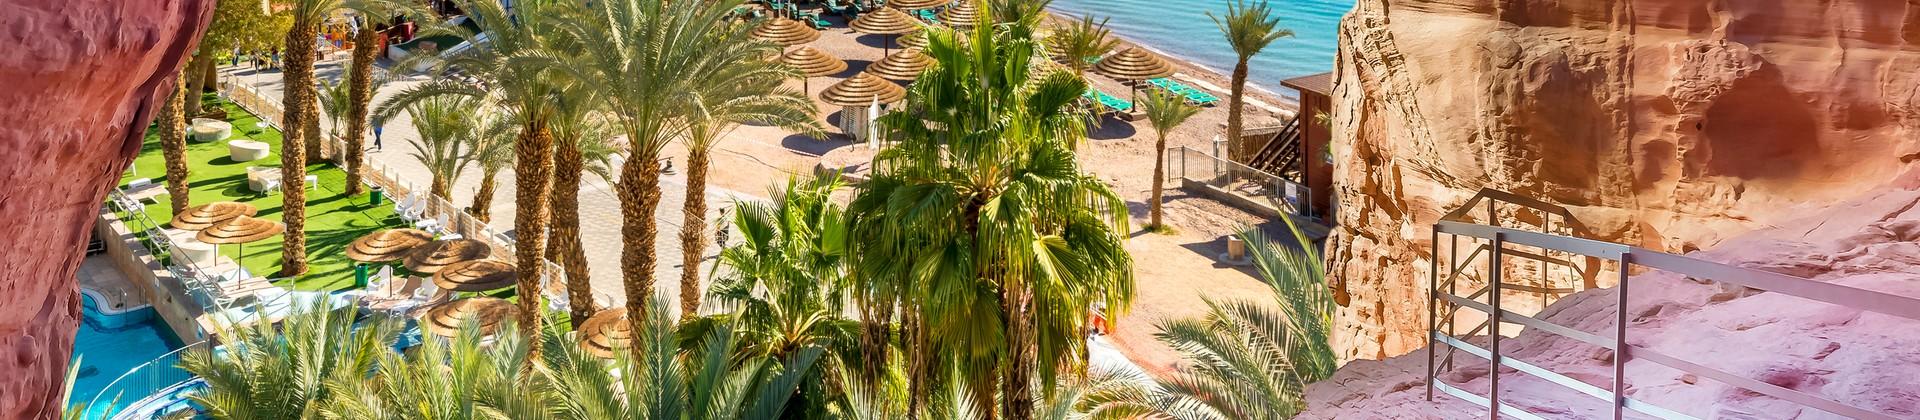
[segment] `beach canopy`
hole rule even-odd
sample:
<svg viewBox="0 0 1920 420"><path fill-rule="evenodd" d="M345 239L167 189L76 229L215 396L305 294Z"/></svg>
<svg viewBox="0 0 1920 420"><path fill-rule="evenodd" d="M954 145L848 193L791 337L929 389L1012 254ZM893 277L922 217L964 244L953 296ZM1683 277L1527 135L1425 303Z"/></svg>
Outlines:
<svg viewBox="0 0 1920 420"><path fill-rule="evenodd" d="M482 336L492 335L505 320L516 315L516 308L510 303L503 299L487 297L476 297L457 300L436 306L426 312L421 323L427 331L433 334L449 338L457 336L464 322L474 322Z"/></svg>
<svg viewBox="0 0 1920 420"><path fill-rule="evenodd" d="M175 216L170 223L175 228L186 230L198 230L205 229L240 216L254 216L258 210L253 205L235 202L215 202L204 205L189 208L185 211Z"/></svg>
<svg viewBox="0 0 1920 420"><path fill-rule="evenodd" d="M909 10L932 9L946 4L951 0L886 0L886 7L894 7Z"/></svg>
<svg viewBox="0 0 1920 420"><path fill-rule="evenodd" d="M752 37L784 46L800 45L817 40L821 35L818 31L795 20L785 18L775 17L755 28L751 33Z"/></svg>
<svg viewBox="0 0 1920 420"><path fill-rule="evenodd" d="M918 49L904 49L901 53L891 54L870 66L866 71L889 80L904 81L911 81L917 79L922 72L934 64L934 60Z"/></svg>
<svg viewBox="0 0 1920 420"><path fill-rule="evenodd" d="M904 48L920 48L924 49L930 42L926 31L918 31L900 37L897 42Z"/></svg>
<svg viewBox="0 0 1920 420"><path fill-rule="evenodd" d="M346 256L352 260L361 262L378 263L394 261L405 258L413 249L432 240L433 235L420 229L403 228L405 229L390 229L377 231L354 240L345 251Z"/></svg>
<svg viewBox="0 0 1920 420"><path fill-rule="evenodd" d="M598 357L611 359L616 357L616 351L625 349L631 344L631 324L627 317L627 311L623 308L615 308L601 311L593 315L579 326L578 333L581 347L589 353Z"/></svg>
<svg viewBox="0 0 1920 420"><path fill-rule="evenodd" d="M847 63L820 50L809 46L802 46L785 53L781 58L782 62L801 71L805 77L822 77L841 73L849 67Z"/></svg>
<svg viewBox="0 0 1920 420"><path fill-rule="evenodd" d="M821 99L830 104L846 107L867 106L873 103L877 97L879 103L890 103L902 100L906 94L905 89L894 83L864 71L854 76L829 87L821 93Z"/></svg>
<svg viewBox="0 0 1920 420"><path fill-rule="evenodd" d="M408 270L421 274L433 274L455 263L485 258L491 253L491 248L484 242L476 239L458 239L433 241L416 247L405 259L405 266Z"/></svg>
<svg viewBox="0 0 1920 420"><path fill-rule="evenodd" d="M980 22L980 11L973 0L962 0L957 5L948 8L940 12L937 16L941 22L953 27L960 28L972 27Z"/></svg>
<svg viewBox="0 0 1920 420"><path fill-rule="evenodd" d="M242 215L235 217L213 226L202 230L196 235L195 239L201 242L209 244L241 244L261 240L281 233L285 230L285 226L279 222Z"/></svg>
<svg viewBox="0 0 1920 420"><path fill-rule="evenodd" d="M854 31L867 34L898 35L919 31L923 28L913 17L891 6L887 6L862 15L851 22L850 26Z"/></svg>
<svg viewBox="0 0 1920 420"><path fill-rule="evenodd" d="M1092 69L1097 72L1119 80L1134 81L1171 77L1175 72L1173 66L1158 56L1139 48L1129 48L1120 52L1101 59Z"/></svg>
<svg viewBox="0 0 1920 420"><path fill-rule="evenodd" d="M513 286L517 277L515 267L511 264L503 261L491 259L480 259L453 263L434 273L432 279L437 287L443 290L459 292L483 292Z"/></svg>

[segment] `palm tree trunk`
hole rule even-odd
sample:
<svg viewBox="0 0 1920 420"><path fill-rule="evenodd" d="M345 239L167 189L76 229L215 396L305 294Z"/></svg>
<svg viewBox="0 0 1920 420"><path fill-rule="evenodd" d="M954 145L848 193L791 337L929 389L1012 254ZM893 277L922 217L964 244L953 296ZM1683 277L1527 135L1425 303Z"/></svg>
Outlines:
<svg viewBox="0 0 1920 420"><path fill-rule="evenodd" d="M1163 186L1165 177L1166 149L1166 133L1160 133L1157 138L1156 145L1156 157L1152 181L1152 186L1150 202L1150 222L1149 227L1157 229L1164 227L1162 223L1162 216Z"/></svg>
<svg viewBox="0 0 1920 420"><path fill-rule="evenodd" d="M633 331L644 331L648 321L647 304L653 295L654 283L654 270L657 263L655 253L657 232L655 217L660 198L660 164L650 156L635 155L623 166L620 181L617 187L622 213L622 274L627 309ZM636 358L642 357L640 345L630 346ZM641 150L639 146L629 150Z"/></svg>
<svg viewBox="0 0 1920 420"><path fill-rule="evenodd" d="M1231 89L1228 107L1228 118L1229 156L1232 161L1245 163L1247 161L1246 150L1241 133L1243 128L1243 119L1244 93L1249 71L1248 66L1248 57L1241 56L1231 76Z"/></svg>
<svg viewBox="0 0 1920 420"><path fill-rule="evenodd" d="M479 187L472 199L469 212L475 219L483 223L490 222L490 210L495 193L498 170L488 169L483 169L482 176Z"/></svg>
<svg viewBox="0 0 1920 420"><path fill-rule="evenodd" d="M709 148L698 147L689 149L686 194L684 204L683 225L680 236L683 259L680 283L681 314L683 319L690 319L698 314L702 291L699 264L703 257L706 233L705 216L706 210L705 187L710 157Z"/></svg>
<svg viewBox="0 0 1920 420"><path fill-rule="evenodd" d="M559 139L555 161L555 170L552 197L553 224L547 258L560 264L565 272L571 325L576 328L596 312L593 299L589 273L584 253L580 229L578 192L584 170L584 158L578 146L578 139Z"/></svg>
<svg viewBox="0 0 1920 420"><path fill-rule="evenodd" d="M345 194L351 196L360 194L363 190L361 173L364 162L364 148L365 134L368 130L368 108L373 94L371 84L374 58L377 52L377 32L371 29L371 25L365 25L356 34L349 79L349 99L350 103L346 131L345 170L347 174Z"/></svg>
<svg viewBox="0 0 1920 420"><path fill-rule="evenodd" d="M1022 287L1007 287L1002 290L1003 311L1007 317L1004 321L1007 335L1008 362L1004 367L1000 383L1004 419L1031 419L1033 411L1032 374L1035 369L1035 347L1030 314L1030 294Z"/></svg>
<svg viewBox="0 0 1920 420"><path fill-rule="evenodd" d="M318 117L312 112L315 99L313 85L313 62L318 22L298 22L289 30L286 41L286 64L284 83L287 87L284 100L283 143L281 149L283 204L282 213L285 226L281 276L288 277L305 273L307 269L304 234L306 149L302 140L307 137L308 121Z"/></svg>
<svg viewBox="0 0 1920 420"><path fill-rule="evenodd" d="M908 406L907 417L911 420L917 420L925 407L931 390L927 388L930 383L929 370L930 349L926 349L927 341L919 321L918 311L909 309L902 316L901 336L903 347L907 353L908 385Z"/></svg>
<svg viewBox="0 0 1920 420"><path fill-rule="evenodd" d="M522 130L515 142L516 208L515 223L518 278L516 291L520 318L519 326L522 336L528 338L530 354L523 369L530 369L533 363L541 358L539 334L541 310L541 272L545 267L544 255L548 221L553 161L553 140L543 117L533 116Z"/></svg>
<svg viewBox="0 0 1920 420"><path fill-rule="evenodd" d="M435 175L430 179L430 195L443 200L450 201L450 184L443 176Z"/></svg>
<svg viewBox="0 0 1920 420"><path fill-rule="evenodd" d="M161 110L159 118L161 128L159 133L166 164L166 188L170 197L172 214L182 214L190 205L190 191L188 183L189 171L185 154L186 143L185 138L184 97L188 90L184 83L175 83L175 88L169 95Z"/></svg>
<svg viewBox="0 0 1920 420"><path fill-rule="evenodd" d="M328 136L323 135L320 124L321 115L318 108L318 100L312 100L307 102L306 108L302 110L307 116L302 119L306 127L303 144L306 149L305 153L310 159L323 160L327 159L323 146L323 141ZM311 75L312 64L307 64ZM310 95L314 95L309 87Z"/></svg>
<svg viewBox="0 0 1920 420"><path fill-rule="evenodd" d="M207 75L213 72L215 61L208 52L204 51L200 54L195 56L189 63L185 72L180 80L184 81L186 85L183 91L184 101L182 112L185 119L189 120L202 114L202 94L208 79Z"/></svg>

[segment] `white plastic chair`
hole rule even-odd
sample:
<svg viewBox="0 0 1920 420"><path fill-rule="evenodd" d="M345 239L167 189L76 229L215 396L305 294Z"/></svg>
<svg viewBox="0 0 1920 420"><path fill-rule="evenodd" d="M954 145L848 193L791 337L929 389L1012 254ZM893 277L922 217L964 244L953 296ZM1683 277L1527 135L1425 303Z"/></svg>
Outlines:
<svg viewBox="0 0 1920 420"><path fill-rule="evenodd" d="M318 182L317 175L306 175L304 178L304 182L305 186L308 191L316 191Z"/></svg>

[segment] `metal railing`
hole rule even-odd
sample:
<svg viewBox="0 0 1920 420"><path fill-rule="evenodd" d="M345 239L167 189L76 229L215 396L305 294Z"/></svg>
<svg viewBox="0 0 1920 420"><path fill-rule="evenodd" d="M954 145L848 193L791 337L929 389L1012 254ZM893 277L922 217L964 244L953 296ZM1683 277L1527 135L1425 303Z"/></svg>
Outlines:
<svg viewBox="0 0 1920 420"><path fill-rule="evenodd" d="M1243 197L1257 203L1272 203L1282 211L1298 217L1313 218L1312 191L1307 186L1261 170L1183 146L1168 148L1166 155L1169 180L1184 180L1208 186L1218 192Z"/></svg>
<svg viewBox="0 0 1920 420"><path fill-rule="evenodd" d="M1628 275L1637 269L1669 271L1702 281L1716 281L1851 308L1920 320L1920 299L1916 299L1776 273L1733 266L1621 244L1581 238L1548 230L1532 231L1498 225L1501 214L1496 202L1560 210L1556 214L1568 216L1564 208L1498 191L1483 190L1467 204L1441 218L1433 227L1431 247L1433 262L1429 287L1429 337L1426 399L1432 400L1435 390L1486 408L1492 418L1541 419L1539 415L1501 402L1501 368L1511 368L1610 404L1612 418L1621 419L1628 410L1647 416L1666 419L1690 419L1694 417L1625 395L1625 364L1631 360L1642 360L1767 396L1843 416L1864 419L1893 419L1886 415L1710 367L1628 343L1627 306L1630 282ZM1514 287L1502 277L1513 265L1508 257L1534 258L1549 252L1584 257L1589 261L1612 261L1618 282L1615 327L1611 337L1586 332L1513 311L1503 305L1501 295ZM1502 323L1517 324L1614 351L1611 388L1602 388L1502 354ZM1488 370L1488 395L1482 396L1437 379L1450 364L1437 360L1442 345L1471 354L1498 366ZM1455 334L1454 318L1440 318L1442 306L1469 309L1486 314L1489 344L1486 348L1465 341ZM1486 254L1487 287L1469 296L1460 296L1456 287L1459 272L1481 254ZM1460 254L1459 239L1486 242L1466 260L1454 265ZM1442 234L1453 236L1446 267L1439 266ZM1476 222L1470 215L1485 200L1489 219ZM1598 272L1598 262L1587 264L1588 272ZM1527 246L1544 252L1524 252Z"/></svg>
<svg viewBox="0 0 1920 420"><path fill-rule="evenodd" d="M175 387L194 379L194 375L179 367L180 361L190 350L207 346L207 342L203 341L184 346L136 366L110 382L97 393L86 405L90 413L96 412L110 414L118 412L121 407L130 406L153 395L157 392Z"/></svg>

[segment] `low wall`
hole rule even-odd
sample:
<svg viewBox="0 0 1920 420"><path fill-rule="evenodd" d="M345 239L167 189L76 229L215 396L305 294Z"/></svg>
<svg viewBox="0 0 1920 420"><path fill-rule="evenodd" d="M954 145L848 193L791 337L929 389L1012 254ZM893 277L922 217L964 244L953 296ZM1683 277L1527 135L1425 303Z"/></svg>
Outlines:
<svg viewBox="0 0 1920 420"><path fill-rule="evenodd" d="M183 342L191 343L206 340L205 336L193 321L204 312L190 295L182 282L163 266L147 247L136 238L133 231L107 207L103 206L95 227L95 235L103 240L106 254L113 263L114 267L141 291L149 304L179 339Z"/></svg>

